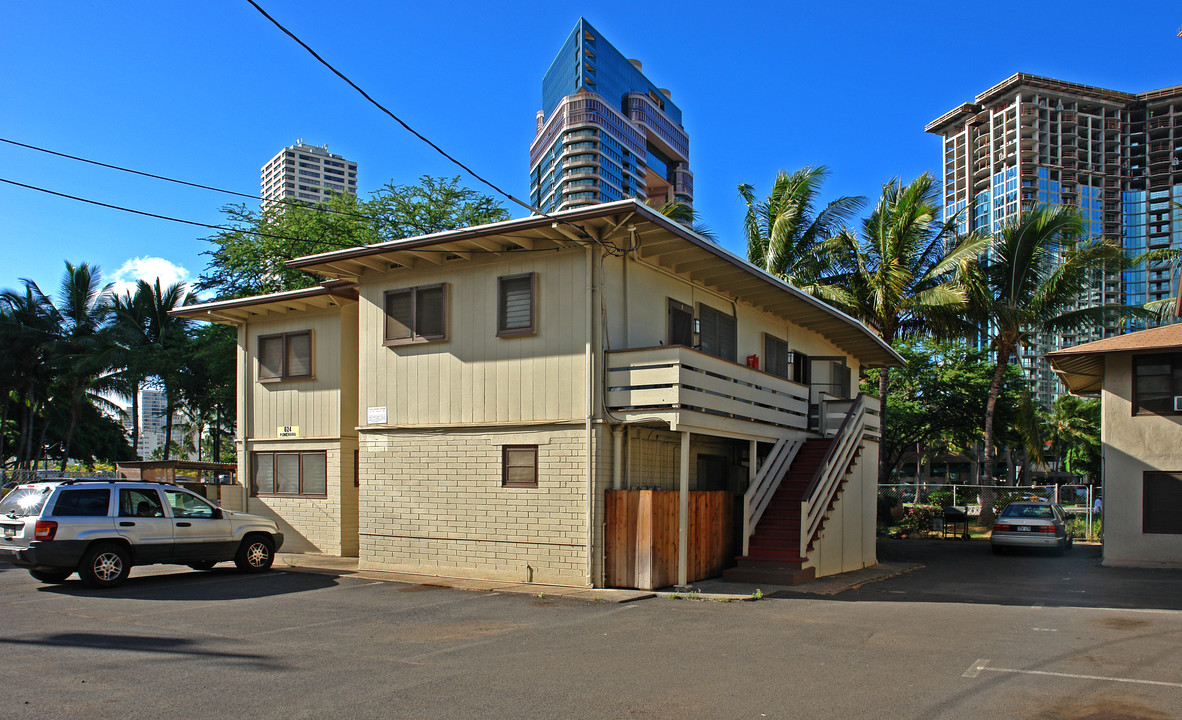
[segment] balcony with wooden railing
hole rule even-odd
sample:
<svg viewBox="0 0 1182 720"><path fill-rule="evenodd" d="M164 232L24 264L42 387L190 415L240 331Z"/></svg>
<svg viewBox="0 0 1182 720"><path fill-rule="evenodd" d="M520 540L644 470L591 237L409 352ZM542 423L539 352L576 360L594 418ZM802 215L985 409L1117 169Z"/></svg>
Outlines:
<svg viewBox="0 0 1182 720"><path fill-rule="evenodd" d="M607 352L606 369L606 406L611 413L627 421L656 419L668 422L671 428L769 441L800 434L808 428L809 387L683 346L661 346Z"/></svg>

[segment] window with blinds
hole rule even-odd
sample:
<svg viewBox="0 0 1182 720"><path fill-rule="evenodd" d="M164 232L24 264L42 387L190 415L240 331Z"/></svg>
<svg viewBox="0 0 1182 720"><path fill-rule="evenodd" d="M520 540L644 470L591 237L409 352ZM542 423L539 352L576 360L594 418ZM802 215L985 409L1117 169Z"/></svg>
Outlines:
<svg viewBox="0 0 1182 720"><path fill-rule="evenodd" d="M384 294L385 324L385 344L390 345L438 341L445 340L447 323L446 283L388 291Z"/></svg>
<svg viewBox="0 0 1182 720"><path fill-rule="evenodd" d="M769 373L785 379L791 379L792 363L792 354L789 350L787 342L765 333L764 340L765 371Z"/></svg>
<svg viewBox="0 0 1182 720"><path fill-rule="evenodd" d="M260 336L258 340L258 376L260 381L269 382L308 378L312 376L312 355L311 330Z"/></svg>
<svg viewBox="0 0 1182 720"><path fill-rule="evenodd" d="M699 348L701 352L730 361L735 361L737 356L737 327L736 318L704 304L699 304Z"/></svg>
<svg viewBox="0 0 1182 720"><path fill-rule="evenodd" d="M322 497L327 495L327 472L326 453L322 451L298 452L253 452L251 495L296 495Z"/></svg>
<svg viewBox="0 0 1182 720"><path fill-rule="evenodd" d="M1175 398L1182 395L1182 353L1135 356L1133 360L1133 415L1147 413L1165 415L1180 414L1175 408Z"/></svg>
<svg viewBox="0 0 1182 720"><path fill-rule="evenodd" d="M498 320L497 337L507 337L536 334L536 323L535 299L536 285L536 274L532 273L498 277L498 289L497 312Z"/></svg>

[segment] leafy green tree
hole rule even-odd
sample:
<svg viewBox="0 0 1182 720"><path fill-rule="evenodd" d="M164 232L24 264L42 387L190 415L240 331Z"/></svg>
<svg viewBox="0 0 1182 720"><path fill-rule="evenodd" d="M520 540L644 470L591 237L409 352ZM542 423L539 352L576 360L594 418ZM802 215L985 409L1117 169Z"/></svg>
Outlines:
<svg viewBox="0 0 1182 720"><path fill-rule="evenodd" d="M213 458L220 458L222 442L230 436L229 429L233 427L236 402L235 370L236 366L236 333L234 328L218 324L198 323L192 330L191 351L180 372L180 392L185 412L196 438L209 438L213 441L210 449ZM205 449L200 442L193 442L199 461L204 455Z"/></svg>
<svg viewBox="0 0 1182 720"><path fill-rule="evenodd" d="M1077 209L1068 206L1040 207L1023 213L1019 220L1004 228L992 241L987 259L966 273L970 287L970 318L976 322L983 337L989 337L995 354L995 373L985 414L982 483L991 485L995 442L995 416L1006 367L1019 349L1030 344L1037 334L1075 331L1082 327L1098 327L1125 317L1147 317L1149 312L1120 304L1078 308L1079 298L1100 272L1122 270L1127 263L1119 247L1105 238L1084 238L1085 224ZM994 518L983 500L983 523L990 523Z"/></svg>
<svg viewBox="0 0 1182 720"><path fill-rule="evenodd" d="M920 337L896 343L894 347L906 361L903 367L890 369L886 403L891 409L885 420L881 450L889 473L897 471L904 456L919 447L925 455L931 452L972 453L981 442L980 419L987 403L994 368L987 351L969 347L958 341L936 341L929 337ZM1012 366L1008 369L1002 392L1006 410L999 418L999 427L1006 442L1019 441L1014 408L1020 407L1023 382L1019 368ZM879 377L877 372L864 376L862 392L873 393L878 390Z"/></svg>
<svg viewBox="0 0 1182 720"><path fill-rule="evenodd" d="M716 233L708 226L700 222L700 214L689 205L678 201L668 201L654 207L657 211L673 220L686 226L699 235L713 242L718 242Z"/></svg>
<svg viewBox="0 0 1182 720"><path fill-rule="evenodd" d="M826 255L822 251L824 241L839 231L844 222L864 205L864 197L839 197L817 213L816 207L822 183L829 171L824 167L803 167L792 173L781 171L773 182L771 193L765 198L757 199L752 184L740 184L737 191L748 206L744 222L749 262L775 276L810 293L826 297L817 281L827 275Z"/></svg>
<svg viewBox="0 0 1182 720"><path fill-rule="evenodd" d="M222 299L314 286L319 278L285 266L285 261L295 257L506 220L511 216L495 199L459 185L459 178L438 178L424 175L416 185L386 184L367 200L345 193L334 195L326 204L310 205L294 202L259 212L238 204L222 208L232 229L207 238L215 247L206 252L211 261L198 284L198 289L211 290Z"/></svg>
<svg viewBox="0 0 1182 720"><path fill-rule="evenodd" d="M1100 438L1101 404L1098 399L1088 399L1066 394L1055 399L1050 412L1044 412L1051 453L1059 458L1063 469L1072 474L1084 477L1098 478L1101 470L1101 442Z"/></svg>
<svg viewBox="0 0 1182 720"><path fill-rule="evenodd" d="M974 236L959 240L952 236L954 224L937 221L940 205L939 188L927 172L905 186L897 178L884 185L878 203L861 225L860 233L844 230L828 242L837 273L821 281L825 289L820 295L873 329L887 343L921 334L950 333L968 299L956 275L977 258L987 240ZM880 368L878 395L883 400L882 415L889 415L889 372ZM886 482L887 467L885 454L880 457L880 482Z"/></svg>
<svg viewBox="0 0 1182 720"><path fill-rule="evenodd" d="M44 410L55 374L53 368L57 330L52 301L31 281L25 280L23 292L6 290L0 294L0 344L5 350L0 356L0 382L4 382L0 398L5 401L4 417L16 416L14 437L6 436L5 444L11 439L15 439L15 449L0 453L0 462L6 462L10 456L17 468L30 469L40 457L49 423L44 418Z"/></svg>

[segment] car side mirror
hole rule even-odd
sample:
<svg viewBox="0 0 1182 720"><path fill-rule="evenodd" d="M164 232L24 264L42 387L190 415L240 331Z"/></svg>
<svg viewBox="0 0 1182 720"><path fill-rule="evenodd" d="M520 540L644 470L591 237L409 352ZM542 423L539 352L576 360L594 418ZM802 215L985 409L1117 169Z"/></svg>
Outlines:
<svg viewBox="0 0 1182 720"><path fill-rule="evenodd" d="M223 519L223 512L221 508L214 508L211 515L212 519Z"/></svg>

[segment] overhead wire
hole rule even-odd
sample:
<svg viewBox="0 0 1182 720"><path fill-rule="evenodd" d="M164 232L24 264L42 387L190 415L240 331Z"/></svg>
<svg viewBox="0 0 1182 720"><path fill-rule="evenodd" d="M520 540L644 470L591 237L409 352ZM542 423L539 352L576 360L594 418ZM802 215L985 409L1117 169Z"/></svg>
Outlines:
<svg viewBox="0 0 1182 720"><path fill-rule="evenodd" d="M306 50L309 54L330 71L355 90L370 103L392 119L417 138L432 148L442 156L497 193L534 214L543 216L555 222L574 227L588 240L604 247L614 254L622 254L621 250L612 243L597 239L590 235L584 227L564 219L553 216L519 199L502 189L444 150L438 145L412 127L402 119L375 99L351 79L326 60L311 47L267 12L254 0L245 0L278 29Z"/></svg>
<svg viewBox="0 0 1182 720"><path fill-rule="evenodd" d="M69 194L0 177L0 182L27 189L83 203L152 218L226 232L247 234L272 239L288 241L316 247L318 252L322 252L325 245L339 249L360 249L391 241L382 241L368 245L346 244L329 240L319 241L238 227L207 223L126 207ZM451 249L413 248L414 252L427 253L453 254L458 251ZM475 254L499 254L499 250L465 249L459 252ZM523 248L512 252L551 252L563 249L559 246L555 248L527 249ZM541 238L529 236L509 234L500 234L501 237L522 239L535 241ZM390 247L389 252L401 251L403 248ZM284 257L289 260L294 258Z"/></svg>

